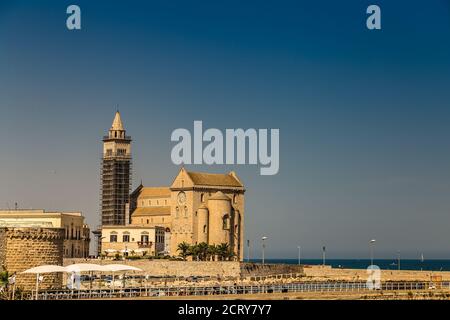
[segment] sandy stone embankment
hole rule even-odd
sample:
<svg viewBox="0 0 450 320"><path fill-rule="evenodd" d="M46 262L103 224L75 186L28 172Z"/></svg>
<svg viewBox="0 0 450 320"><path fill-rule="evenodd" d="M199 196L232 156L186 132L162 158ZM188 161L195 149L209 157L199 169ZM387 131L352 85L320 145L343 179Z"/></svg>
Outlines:
<svg viewBox="0 0 450 320"><path fill-rule="evenodd" d="M368 276L367 270L363 269L346 269L332 268L329 266L304 266L303 270L305 275L305 280L324 281L330 280L351 281L365 281ZM446 271L439 272L435 271L398 270L381 270L381 281L431 281L431 277L440 276L442 277L442 281L450 281L450 272Z"/></svg>

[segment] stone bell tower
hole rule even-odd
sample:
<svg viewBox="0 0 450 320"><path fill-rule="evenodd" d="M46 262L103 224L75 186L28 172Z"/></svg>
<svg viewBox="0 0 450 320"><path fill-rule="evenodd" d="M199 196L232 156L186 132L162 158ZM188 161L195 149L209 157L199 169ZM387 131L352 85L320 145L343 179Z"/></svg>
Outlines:
<svg viewBox="0 0 450 320"><path fill-rule="evenodd" d="M129 223L129 218L126 212L126 205L129 201L130 190L131 186L131 169L132 165L131 148L131 137L127 136L121 120L120 112L117 110L111 127L109 130L108 135L103 137L103 147L101 171L101 225L125 225Z"/></svg>

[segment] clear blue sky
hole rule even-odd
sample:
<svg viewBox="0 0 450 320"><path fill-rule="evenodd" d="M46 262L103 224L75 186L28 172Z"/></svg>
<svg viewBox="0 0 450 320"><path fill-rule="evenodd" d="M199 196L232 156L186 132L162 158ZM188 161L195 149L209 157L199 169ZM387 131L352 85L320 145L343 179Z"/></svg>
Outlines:
<svg viewBox="0 0 450 320"><path fill-rule="evenodd" d="M296 257L298 245L302 245L305 257L320 257L322 245L326 245L329 257L369 257L368 240L377 238L376 257L394 257L398 249L404 257L450 258L450 4L449 0L415 1L27 1L3 1L0 6L0 207L14 206L66 210L82 210L92 227L98 224L101 138L109 128L118 105L128 134L133 137L134 184L169 185L178 169L170 160L170 133L178 127L192 129L193 120L203 120L204 127L227 128L280 128L280 173L275 176L260 176L257 166L190 166L189 169L218 172L234 169L247 186L246 237L255 242L254 256L261 254L259 240L263 234L269 237L267 255L274 258ZM382 10L382 31L368 31L365 26L367 5L379 4ZM82 9L82 31L66 30L66 7L77 3Z"/></svg>

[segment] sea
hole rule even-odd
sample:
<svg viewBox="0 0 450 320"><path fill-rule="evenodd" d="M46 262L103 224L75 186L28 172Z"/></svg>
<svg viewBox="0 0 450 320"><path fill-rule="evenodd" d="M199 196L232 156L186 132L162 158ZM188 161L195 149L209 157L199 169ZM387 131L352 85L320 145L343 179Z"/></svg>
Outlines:
<svg viewBox="0 0 450 320"><path fill-rule="evenodd" d="M400 268L397 259L374 259L373 264L378 266L381 270L413 270L436 271L450 271L450 260L444 260L432 259L423 261L416 259L404 259L400 260ZM361 269L366 269L371 263L371 259L326 259L324 264L330 265L334 268ZM265 263L284 264L298 264L298 259L265 259ZM323 259L301 259L300 263L303 265L323 265ZM250 259L251 262L262 263L261 259ZM244 261L248 261L245 258Z"/></svg>

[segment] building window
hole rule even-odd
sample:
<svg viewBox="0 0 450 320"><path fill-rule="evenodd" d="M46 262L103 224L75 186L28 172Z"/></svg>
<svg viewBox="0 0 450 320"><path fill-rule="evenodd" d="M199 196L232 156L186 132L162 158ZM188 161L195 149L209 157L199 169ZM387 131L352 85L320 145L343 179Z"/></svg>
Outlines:
<svg viewBox="0 0 450 320"><path fill-rule="evenodd" d="M229 228L229 218L228 214L225 214L222 219L222 224L223 230L228 230Z"/></svg>
<svg viewBox="0 0 450 320"><path fill-rule="evenodd" d="M130 242L130 235L128 234L123 234L123 242Z"/></svg>
<svg viewBox="0 0 450 320"><path fill-rule="evenodd" d="M203 233L207 233L207 227L205 224L203 227Z"/></svg>
<svg viewBox="0 0 450 320"><path fill-rule="evenodd" d="M117 242L117 234L110 234L110 242Z"/></svg>
<svg viewBox="0 0 450 320"><path fill-rule="evenodd" d="M203 204L205 199L204 198L204 194L202 193L200 197L200 200Z"/></svg>
<svg viewBox="0 0 450 320"><path fill-rule="evenodd" d="M236 193L233 197L233 203L236 204L238 199L238 195Z"/></svg>
<svg viewBox="0 0 450 320"><path fill-rule="evenodd" d="M186 205L184 208L184 217L187 217L188 215L188 210Z"/></svg>
<svg viewBox="0 0 450 320"><path fill-rule="evenodd" d="M147 232L143 232L142 234L141 232L141 242L144 243L148 244L149 240L149 236Z"/></svg>
<svg viewBox="0 0 450 320"><path fill-rule="evenodd" d="M148 220L147 218L146 223L149 224L149 219Z"/></svg>

